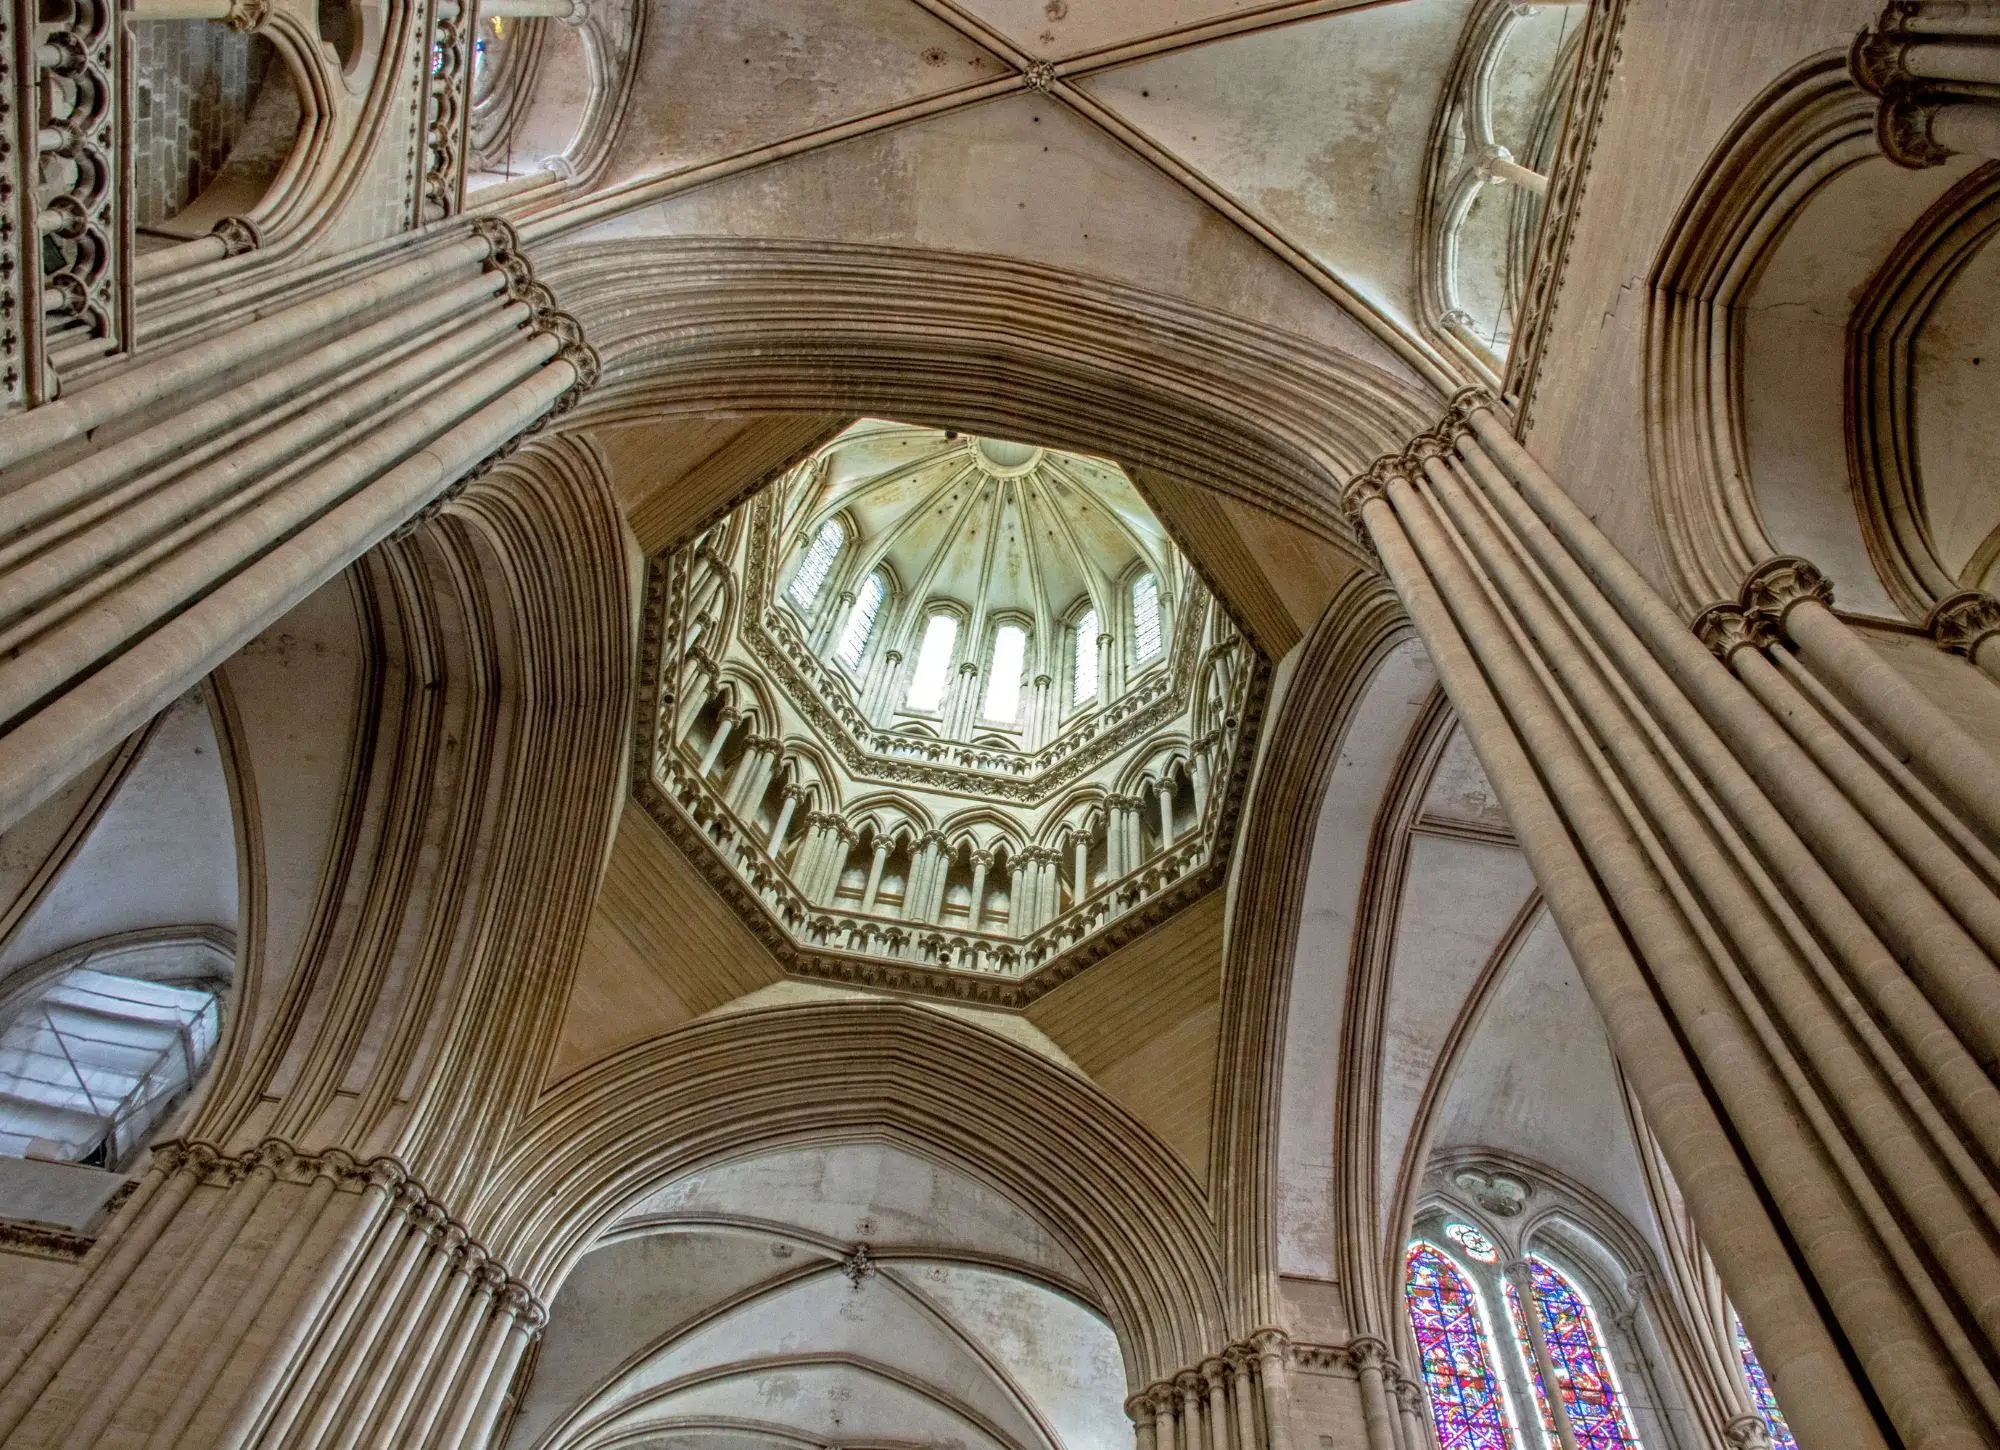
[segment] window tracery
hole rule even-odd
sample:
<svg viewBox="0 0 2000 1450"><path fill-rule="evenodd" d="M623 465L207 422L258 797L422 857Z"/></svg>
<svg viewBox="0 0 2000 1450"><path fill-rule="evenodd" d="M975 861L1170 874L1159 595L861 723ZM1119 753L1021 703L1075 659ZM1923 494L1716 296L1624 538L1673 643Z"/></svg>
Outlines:
<svg viewBox="0 0 2000 1450"><path fill-rule="evenodd" d="M1420 1369L1431 1404L1441 1450L1515 1450L1514 1430L1492 1353L1494 1343L1476 1287L1443 1250L1421 1239L1411 1246L1406 1259L1405 1299L1418 1350Z"/></svg>
<svg viewBox="0 0 2000 1450"><path fill-rule="evenodd" d="M1541 1335L1558 1382L1561 1399L1579 1450L1630 1450L1638 1445L1594 1314L1581 1293L1558 1269L1537 1255L1526 1260L1536 1306L1530 1312L1512 1282L1504 1288L1520 1351L1526 1360L1545 1427L1554 1435L1555 1424L1543 1378L1536 1370L1527 1312L1539 1314Z"/></svg>

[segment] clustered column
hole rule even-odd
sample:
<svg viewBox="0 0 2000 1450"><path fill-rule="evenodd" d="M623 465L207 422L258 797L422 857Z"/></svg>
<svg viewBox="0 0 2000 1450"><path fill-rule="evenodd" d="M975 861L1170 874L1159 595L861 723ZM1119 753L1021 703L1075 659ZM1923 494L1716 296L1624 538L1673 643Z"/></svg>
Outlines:
<svg viewBox="0 0 2000 1450"><path fill-rule="evenodd" d="M1134 1426L1137 1450L1290 1450L1284 1422L1289 1412L1284 1382L1285 1337L1277 1331L1264 1331L1172 1377L1157 1382L1127 1399L1125 1409Z"/></svg>
<svg viewBox="0 0 2000 1450"><path fill-rule="evenodd" d="M134 1198L93 1247L75 1291L54 1301L1 1364L0 1439L79 1447L142 1442L150 1450L239 1450L280 1443L292 1450L403 1446L466 1450L484 1443L518 1361L547 1319L539 1303L390 1159L363 1165L337 1150L307 1157L278 1139L227 1155L206 1144L168 1144L157 1150ZM269 1312L285 1329L266 1344L251 1337L252 1324ZM197 1321L197 1306L216 1283L229 1286L221 1304ZM245 1378L224 1372L231 1359L254 1350L254 1367ZM137 1316L108 1313L122 1295L141 1303ZM198 1343L198 1358L168 1361L167 1349ZM317 1253L301 1252L309 1240L327 1244Z"/></svg>
<svg viewBox="0 0 2000 1450"><path fill-rule="evenodd" d="M1983 1349L2000 1331L2000 1253L1990 1208L2000 1197L2000 1093L1988 1070L2000 1056L2000 869L1990 802L2000 771L1980 743L1876 672L1881 662L1830 610L1817 576L1799 561L1772 561L1746 585L1745 603L1706 616L1702 631L1731 661L1726 669L1523 448L1482 396L1461 397L1442 426L1351 484L1348 506L1403 599L1528 854L1546 899L1802 1443L1888 1444L1843 1362L1850 1353L1903 1444L1928 1447L1991 1445L2000 1431L2000 1389Z"/></svg>
<svg viewBox="0 0 2000 1450"><path fill-rule="evenodd" d="M1898 165L1917 169L1941 164L1954 154L2000 158L2000 46L2000 10L1959 0L1900 0L1887 6L1875 27L1860 34L1851 50L1850 63L1856 83L1882 100L1877 115L1877 134L1884 154Z"/></svg>
<svg viewBox="0 0 2000 1450"><path fill-rule="evenodd" d="M216 338L150 358L35 410L0 420L0 525L11 615L0 650L0 717L12 722L0 749L0 826L7 825L165 706L189 679L200 677L372 546L429 509L594 381L598 364L577 326L534 280L503 223L483 221ZM150 415L152 424L74 457L69 450L114 420Z"/></svg>

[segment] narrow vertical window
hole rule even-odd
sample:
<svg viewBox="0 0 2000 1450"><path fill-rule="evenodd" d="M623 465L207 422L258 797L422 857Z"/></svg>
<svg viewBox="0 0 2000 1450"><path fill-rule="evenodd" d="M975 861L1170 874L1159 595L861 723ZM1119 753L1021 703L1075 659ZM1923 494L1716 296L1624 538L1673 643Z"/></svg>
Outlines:
<svg viewBox="0 0 2000 1450"><path fill-rule="evenodd" d="M1739 1318L1734 1321L1736 1347L1750 1393L1753 1407L1769 1427L1773 1450L1798 1450L1797 1443L1780 1408L1774 1391Z"/></svg>
<svg viewBox="0 0 2000 1450"><path fill-rule="evenodd" d="M1615 1382L1595 1317L1582 1296L1559 1271L1540 1258L1531 1258L1528 1263L1542 1329L1567 1414L1580 1450L1635 1450L1639 1445ZM1547 1387L1540 1381L1523 1306L1511 1283L1505 1291L1545 1424L1553 1435L1554 1425L1547 1401Z"/></svg>
<svg viewBox="0 0 2000 1450"><path fill-rule="evenodd" d="M1021 678L1025 660L1026 632L1018 626L1004 623L996 630L982 714L989 720L1012 722L1017 721Z"/></svg>
<svg viewBox="0 0 2000 1450"><path fill-rule="evenodd" d="M1474 1286L1445 1253L1430 1243L1413 1244L1406 1259L1405 1298L1441 1450L1514 1450L1515 1441L1494 1364L1493 1343Z"/></svg>
<svg viewBox="0 0 2000 1450"><path fill-rule="evenodd" d="M1130 590L1134 625L1133 644L1133 659L1140 663L1151 660L1160 653L1162 644L1158 583L1154 575L1146 573L1134 580Z"/></svg>
<svg viewBox="0 0 2000 1450"><path fill-rule="evenodd" d="M865 654L886 593L886 584L881 573L877 570L868 576L846 622L835 650L837 660L850 669L857 668Z"/></svg>
<svg viewBox="0 0 2000 1450"><path fill-rule="evenodd" d="M812 608L825 586L845 540L844 529L838 520L830 518L823 523L810 544L788 590L793 601L802 608Z"/></svg>
<svg viewBox="0 0 2000 1450"><path fill-rule="evenodd" d="M937 710L942 703L957 636L959 622L950 615L939 613L928 618L907 698L909 707L921 710Z"/></svg>
<svg viewBox="0 0 2000 1450"><path fill-rule="evenodd" d="M1097 637L1099 632L1098 615L1094 608L1086 611L1076 624L1073 631L1074 662L1073 677L1073 700L1078 705L1096 699L1099 690Z"/></svg>

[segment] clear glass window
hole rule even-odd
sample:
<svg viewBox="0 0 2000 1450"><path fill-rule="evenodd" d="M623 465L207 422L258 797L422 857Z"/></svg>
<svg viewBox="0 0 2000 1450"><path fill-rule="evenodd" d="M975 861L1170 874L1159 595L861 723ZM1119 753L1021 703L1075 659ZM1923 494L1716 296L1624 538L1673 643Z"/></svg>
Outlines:
<svg viewBox="0 0 2000 1450"><path fill-rule="evenodd" d="M954 653L959 624L951 615L936 613L928 618L906 701L911 708L926 711L938 709L942 702Z"/></svg>
<svg viewBox="0 0 2000 1450"><path fill-rule="evenodd" d="M838 520L830 518L823 523L810 544L788 590L790 597L800 608L812 608L825 587L845 540L845 531Z"/></svg>
<svg viewBox="0 0 2000 1450"><path fill-rule="evenodd" d="M1074 658L1073 681L1073 700L1079 705L1096 699L1099 691L1097 641L1099 633L1098 616L1094 608L1085 612L1075 625L1073 633Z"/></svg>
<svg viewBox="0 0 2000 1450"><path fill-rule="evenodd" d="M197 1078L218 1041L219 1015L215 994L206 990L79 968L67 972L0 1030L0 1153L21 1157L31 1151L44 1156L116 1166Z"/></svg>
<svg viewBox="0 0 2000 1450"><path fill-rule="evenodd" d="M996 630L983 709L984 717L991 720L1013 722L1018 719L1020 688L1025 659L1026 632L1019 626L1004 623Z"/></svg>
<svg viewBox="0 0 2000 1450"><path fill-rule="evenodd" d="M1134 627L1133 642L1133 656L1136 662L1147 662L1161 653L1162 643L1159 591L1156 577L1149 573L1135 579L1131 587L1131 595Z"/></svg>
<svg viewBox="0 0 2000 1450"><path fill-rule="evenodd" d="M881 572L871 573L865 582L842 631L835 650L836 660L850 669L857 668L865 654L886 593L886 584Z"/></svg>

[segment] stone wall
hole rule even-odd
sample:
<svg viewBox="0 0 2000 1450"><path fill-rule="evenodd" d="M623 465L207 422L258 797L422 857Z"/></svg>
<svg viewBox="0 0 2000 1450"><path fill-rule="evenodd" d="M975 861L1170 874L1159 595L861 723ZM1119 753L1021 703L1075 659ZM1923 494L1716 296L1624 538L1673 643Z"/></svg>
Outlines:
<svg viewBox="0 0 2000 1450"><path fill-rule="evenodd" d="M131 24L134 217L141 227L171 218L213 181L249 120L251 108L275 52L264 39L234 32L218 22L152 21Z"/></svg>

